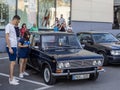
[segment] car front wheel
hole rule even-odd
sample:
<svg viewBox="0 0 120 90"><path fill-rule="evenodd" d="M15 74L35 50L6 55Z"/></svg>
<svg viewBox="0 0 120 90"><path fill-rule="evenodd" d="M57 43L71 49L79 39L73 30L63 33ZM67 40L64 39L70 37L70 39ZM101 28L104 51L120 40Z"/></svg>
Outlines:
<svg viewBox="0 0 120 90"><path fill-rule="evenodd" d="M50 68L47 66L44 68L43 75L44 81L46 84L51 85L55 83L56 81L55 77L52 76Z"/></svg>
<svg viewBox="0 0 120 90"><path fill-rule="evenodd" d="M103 55L104 59L103 65L106 66L108 65L108 61L107 56L104 52L100 52L99 54Z"/></svg>

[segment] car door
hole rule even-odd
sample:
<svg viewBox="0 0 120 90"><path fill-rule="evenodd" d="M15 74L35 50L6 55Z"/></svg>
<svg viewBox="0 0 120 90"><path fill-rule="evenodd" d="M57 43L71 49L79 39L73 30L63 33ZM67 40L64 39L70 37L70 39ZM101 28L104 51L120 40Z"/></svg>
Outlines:
<svg viewBox="0 0 120 90"><path fill-rule="evenodd" d="M41 68L40 59L40 51L41 53L40 48L40 44L41 46L40 39L40 35L38 34L34 34L31 41L31 45L30 56L30 60L31 64L35 69L39 70L40 66Z"/></svg>
<svg viewBox="0 0 120 90"><path fill-rule="evenodd" d="M92 38L92 35L89 33L81 33L79 37L79 39L84 49L94 52L95 52L94 42Z"/></svg>

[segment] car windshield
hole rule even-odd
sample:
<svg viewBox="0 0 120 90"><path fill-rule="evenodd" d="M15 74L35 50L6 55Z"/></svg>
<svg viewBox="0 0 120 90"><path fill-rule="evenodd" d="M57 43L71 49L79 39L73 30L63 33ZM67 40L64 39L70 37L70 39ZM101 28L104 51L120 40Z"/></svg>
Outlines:
<svg viewBox="0 0 120 90"><path fill-rule="evenodd" d="M108 33L96 33L92 35L95 42L100 43L104 43L113 42L117 42L118 41L112 34Z"/></svg>
<svg viewBox="0 0 120 90"><path fill-rule="evenodd" d="M81 48L80 44L78 40L74 34L61 34L63 35L59 34L54 34L56 35L42 35L42 48L45 50L50 50L54 49L56 50L71 49L76 49Z"/></svg>

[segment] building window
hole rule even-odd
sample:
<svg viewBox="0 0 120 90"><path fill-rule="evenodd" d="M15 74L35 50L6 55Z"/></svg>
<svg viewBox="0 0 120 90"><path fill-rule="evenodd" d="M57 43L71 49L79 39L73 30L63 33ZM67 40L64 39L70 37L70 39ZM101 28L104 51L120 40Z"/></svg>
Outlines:
<svg viewBox="0 0 120 90"><path fill-rule="evenodd" d="M39 25L39 28L43 29L43 28L47 29L46 28L48 29L52 27L50 26L54 23L55 17L55 0L39 0L39 23L38 21Z"/></svg>
<svg viewBox="0 0 120 90"><path fill-rule="evenodd" d="M5 26L8 22L9 24L9 20L10 22L12 18L15 14L16 6L15 8L16 4L16 0L0 0L0 29L4 29Z"/></svg>
<svg viewBox="0 0 120 90"><path fill-rule="evenodd" d="M63 14L63 18L65 19L66 25L69 24L70 18L70 1L72 0L56 0L56 17L60 18L61 14Z"/></svg>
<svg viewBox="0 0 120 90"><path fill-rule="evenodd" d="M63 16L66 22L67 25L70 20L70 6L71 0L39 0L39 15L38 13L39 17L39 22L38 22L40 30L41 29L53 29L54 24L53 26L54 22L55 24L55 17L59 17L57 18L60 19L60 15L63 14Z"/></svg>
<svg viewBox="0 0 120 90"><path fill-rule="evenodd" d="M21 25L24 23L26 23L28 29L30 29L32 27L33 23L37 23L37 0L18 0L18 14L21 18L20 26Z"/></svg>
<svg viewBox="0 0 120 90"><path fill-rule="evenodd" d="M55 22L55 17L58 17L59 20L62 13L63 15L63 16L66 22L66 24L68 24L70 20L70 6L71 0L5 0L0 0L0 29L4 29L5 25L11 21L13 16L16 14L16 9L17 9L17 16L18 14L21 18L20 26L24 23L26 23L28 29L30 29L32 27L33 23L37 23L38 27L41 29L53 29L53 25ZM16 1L17 1L18 4L17 8L14 6L16 6ZM40 6L37 6L38 5Z"/></svg>
<svg viewBox="0 0 120 90"><path fill-rule="evenodd" d="M119 29L120 27L120 6L115 6L114 9L114 16L113 29Z"/></svg>

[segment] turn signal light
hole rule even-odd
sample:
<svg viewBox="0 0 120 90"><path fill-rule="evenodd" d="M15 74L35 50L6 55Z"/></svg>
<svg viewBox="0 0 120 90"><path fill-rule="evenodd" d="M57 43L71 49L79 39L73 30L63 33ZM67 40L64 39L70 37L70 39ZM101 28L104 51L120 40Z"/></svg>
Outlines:
<svg viewBox="0 0 120 90"><path fill-rule="evenodd" d="M57 69L56 72L57 73L62 73L62 70L61 69Z"/></svg>
<svg viewBox="0 0 120 90"><path fill-rule="evenodd" d="M104 67L100 66L99 65L98 70L102 70L103 68Z"/></svg>

